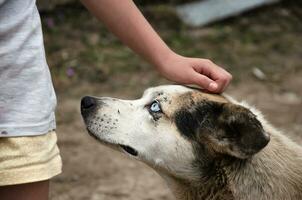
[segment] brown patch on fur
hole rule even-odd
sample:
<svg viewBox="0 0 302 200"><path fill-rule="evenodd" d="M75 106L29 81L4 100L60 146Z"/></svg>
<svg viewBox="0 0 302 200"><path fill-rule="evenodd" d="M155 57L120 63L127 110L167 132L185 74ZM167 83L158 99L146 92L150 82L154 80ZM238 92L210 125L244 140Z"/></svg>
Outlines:
<svg viewBox="0 0 302 200"><path fill-rule="evenodd" d="M220 95L215 94L211 94L207 93L194 91L191 95L192 99L196 102L204 100L212 101L217 102L224 103L228 103L229 101L224 97Z"/></svg>
<svg viewBox="0 0 302 200"><path fill-rule="evenodd" d="M211 94L199 91L191 91L193 92L188 92L178 96L176 99L176 101L177 105L188 106L192 106L192 104L195 104L202 101L210 101L222 103L228 103L229 101L224 97L220 95L215 94Z"/></svg>
<svg viewBox="0 0 302 200"><path fill-rule="evenodd" d="M176 111L183 107L188 108L189 108L197 104L202 101L216 102L223 103L229 103L229 101L224 97L220 95L207 93L203 91L195 89L195 90L189 92L183 93L185 94L171 96L168 101L161 101L162 108L166 117L170 118L173 116Z"/></svg>

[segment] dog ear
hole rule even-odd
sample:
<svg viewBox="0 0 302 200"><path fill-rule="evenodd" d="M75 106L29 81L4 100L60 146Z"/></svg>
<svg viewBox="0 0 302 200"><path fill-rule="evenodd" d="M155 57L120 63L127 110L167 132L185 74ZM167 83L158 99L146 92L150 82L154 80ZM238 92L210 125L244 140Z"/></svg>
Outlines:
<svg viewBox="0 0 302 200"><path fill-rule="evenodd" d="M242 159L248 158L258 152L266 146L270 139L269 135L264 130L261 124L250 110L242 106L229 103L205 102L201 102L188 109L187 112L182 111L182 118L180 115L176 116L176 124L180 131L189 137L194 138L199 142L204 144L218 153L228 154ZM179 120L184 120L187 126L179 126Z"/></svg>
<svg viewBox="0 0 302 200"><path fill-rule="evenodd" d="M218 127L218 131L216 133L209 135L209 139L216 143L216 145L219 149L239 158L247 158L258 152L265 147L268 143L270 139L269 135L265 132L261 124L254 114L249 110L243 106L227 103L219 105L219 104L213 105L218 107L216 117Z"/></svg>

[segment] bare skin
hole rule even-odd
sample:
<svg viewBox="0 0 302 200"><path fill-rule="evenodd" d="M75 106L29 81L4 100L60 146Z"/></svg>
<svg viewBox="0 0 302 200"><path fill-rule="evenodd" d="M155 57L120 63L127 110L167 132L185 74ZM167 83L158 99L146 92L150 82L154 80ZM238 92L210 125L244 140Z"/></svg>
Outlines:
<svg viewBox="0 0 302 200"><path fill-rule="evenodd" d="M0 194L1 200L48 200L49 192L49 180L45 180L47 181L43 181L31 183L17 185L5 186L1 186L0 189Z"/></svg>
<svg viewBox="0 0 302 200"><path fill-rule="evenodd" d="M82 2L92 14L96 16L101 21L123 42L139 55L156 67L157 70L166 78L172 81L182 84L195 84L214 93L220 93L225 90L232 78L232 76L222 68L218 66L208 59L194 58L184 57L173 52L164 42L154 30L131 0L82 0Z"/></svg>

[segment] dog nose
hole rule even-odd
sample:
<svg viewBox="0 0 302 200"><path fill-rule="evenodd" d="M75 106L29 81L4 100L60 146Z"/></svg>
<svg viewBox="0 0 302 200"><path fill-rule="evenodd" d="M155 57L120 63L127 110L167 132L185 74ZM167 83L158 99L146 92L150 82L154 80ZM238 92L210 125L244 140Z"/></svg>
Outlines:
<svg viewBox="0 0 302 200"><path fill-rule="evenodd" d="M90 110L94 108L96 105L96 99L92 97L86 96L82 98L81 103L81 110L84 111Z"/></svg>

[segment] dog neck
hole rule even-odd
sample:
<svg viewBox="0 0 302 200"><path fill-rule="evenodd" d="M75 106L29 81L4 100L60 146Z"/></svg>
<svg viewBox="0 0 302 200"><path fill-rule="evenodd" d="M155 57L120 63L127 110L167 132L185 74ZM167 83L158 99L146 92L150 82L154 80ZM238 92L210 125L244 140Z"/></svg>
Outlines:
<svg viewBox="0 0 302 200"><path fill-rule="evenodd" d="M176 199L181 200L232 200L234 199L232 194L228 188L224 184L220 184L219 181L217 182L211 181L213 180L208 180L208 183L203 184L197 183L193 183L189 182L167 175L162 175L162 176L166 181L170 189L176 198Z"/></svg>
<svg viewBox="0 0 302 200"><path fill-rule="evenodd" d="M301 155L302 151L301 147L277 131L273 130L270 130L271 140L269 144L261 151L247 160L234 162L234 163L224 168L227 173L228 185L233 194L236 199L254 200L255 199L269 200L274 199L288 199L297 200L302 199L302 159Z"/></svg>
<svg viewBox="0 0 302 200"><path fill-rule="evenodd" d="M177 200L249 200L260 199L264 200L277 199L291 199L295 200L302 199L302 159L301 155L302 151L301 147L294 143L284 136L278 133L271 134L271 141L267 147L257 154L250 158L245 160L228 158L215 163L212 167L215 171L203 173L209 175L205 178L203 177L196 180L186 180L159 173L165 179Z"/></svg>
<svg viewBox="0 0 302 200"><path fill-rule="evenodd" d="M165 173L159 172L160 175L164 178L170 189L174 195L178 200L234 200L233 194L228 186L227 180L227 176L223 168L219 165L222 165L222 160L217 162L213 162L208 166L204 167L197 164L195 164L196 166L195 172L200 171L204 171L201 173L195 173L191 174L189 179L186 179L172 176ZM229 159L227 159L225 162L230 163ZM207 171L202 170L202 168L207 168Z"/></svg>

